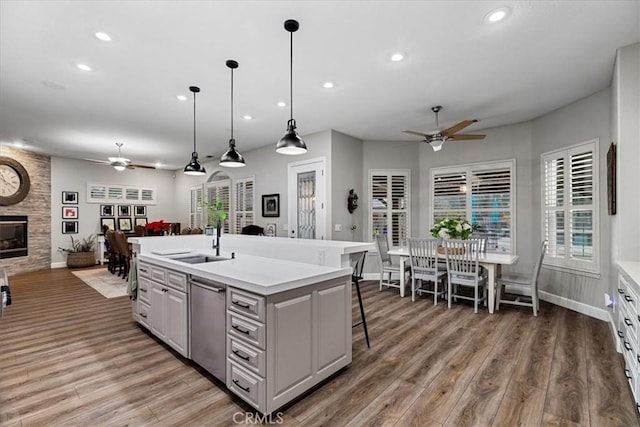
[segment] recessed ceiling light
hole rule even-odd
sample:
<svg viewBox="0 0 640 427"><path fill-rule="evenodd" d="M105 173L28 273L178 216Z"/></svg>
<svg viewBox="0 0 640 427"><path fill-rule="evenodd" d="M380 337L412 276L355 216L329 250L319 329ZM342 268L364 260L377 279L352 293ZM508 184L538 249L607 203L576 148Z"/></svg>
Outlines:
<svg viewBox="0 0 640 427"><path fill-rule="evenodd" d="M278 101L276 105L281 108L287 107L285 106L288 105L284 102L282 101Z"/></svg>
<svg viewBox="0 0 640 427"><path fill-rule="evenodd" d="M250 115L244 115L241 117L245 120L251 120L254 118Z"/></svg>
<svg viewBox="0 0 640 427"><path fill-rule="evenodd" d="M162 164L160 162L156 162L155 165L156 168L161 168Z"/></svg>
<svg viewBox="0 0 640 427"><path fill-rule="evenodd" d="M53 81L45 80L46 81L42 81L42 84L47 87L52 89L63 90L66 88L61 84Z"/></svg>
<svg viewBox="0 0 640 427"><path fill-rule="evenodd" d="M106 41L107 42L112 40L111 36L108 34L104 32L96 32L95 35L95 37L102 41Z"/></svg>
<svg viewBox="0 0 640 427"><path fill-rule="evenodd" d="M328 81L324 83L323 86L325 89L329 89L334 88L334 83L329 81Z"/></svg>
<svg viewBox="0 0 640 427"><path fill-rule="evenodd" d="M391 61L396 62L402 61L404 58L404 54L399 52L397 53L395 53L390 56Z"/></svg>
<svg viewBox="0 0 640 427"><path fill-rule="evenodd" d="M187 99L188 98L184 95L177 95L176 98L181 101L186 101Z"/></svg>
<svg viewBox="0 0 640 427"><path fill-rule="evenodd" d="M77 68L83 71L92 71L92 68L89 66L85 64L80 63L76 63L78 64L75 64L76 68Z"/></svg>
<svg viewBox="0 0 640 427"><path fill-rule="evenodd" d="M510 9L506 7L501 7L496 9L495 9L488 13L485 17L485 22L490 23L495 23L503 20L508 16Z"/></svg>

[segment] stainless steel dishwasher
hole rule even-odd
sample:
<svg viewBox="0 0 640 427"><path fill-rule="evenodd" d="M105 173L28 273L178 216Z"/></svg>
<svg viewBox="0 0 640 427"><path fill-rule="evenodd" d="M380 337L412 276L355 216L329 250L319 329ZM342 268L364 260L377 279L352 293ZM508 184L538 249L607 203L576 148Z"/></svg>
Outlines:
<svg viewBox="0 0 640 427"><path fill-rule="evenodd" d="M225 299L226 285L195 276L189 276L190 294L191 352L191 359L201 366L218 379L226 384L226 306Z"/></svg>

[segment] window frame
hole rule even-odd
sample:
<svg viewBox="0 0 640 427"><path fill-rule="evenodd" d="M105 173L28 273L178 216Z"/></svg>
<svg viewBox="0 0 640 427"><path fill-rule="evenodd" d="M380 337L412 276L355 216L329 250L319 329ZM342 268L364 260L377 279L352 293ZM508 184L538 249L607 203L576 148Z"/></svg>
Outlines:
<svg viewBox="0 0 640 427"><path fill-rule="evenodd" d="M373 213L384 211L381 209L374 210L371 202L373 199L373 177L376 175L386 175L391 181L391 177L400 175L405 177L406 181L406 190L407 199L405 209L393 209L392 207L388 207L384 210L387 214L387 230L392 230L393 225L392 218L392 213L402 212L406 212L406 228L405 232L408 239L411 235L411 169L370 169L369 172L367 193L369 206L368 207L368 224L369 234L373 240L376 238L373 234ZM390 246L394 246L392 238L390 241ZM387 231L387 236L389 236L389 231Z"/></svg>
<svg viewBox="0 0 640 427"><path fill-rule="evenodd" d="M239 225L239 220L238 216L241 215L245 220L245 226L256 224L256 212L255 197L256 193L255 188L255 176L250 176L248 177L240 178L233 180L233 222L232 233L241 234L242 229ZM252 186L252 192L251 196L252 202L251 210L246 209L242 210L239 209L238 202L239 193L238 189L239 185L244 187L243 192L246 192L246 184L250 182ZM250 214L252 218L250 224L246 222L247 214Z"/></svg>
<svg viewBox="0 0 640 427"><path fill-rule="evenodd" d="M540 201L541 217L540 226L542 237L547 240L545 226L547 210L546 199L546 179L545 166L547 161L562 157L564 161L564 184L562 209L555 208L552 210L564 212L564 230L566 248L564 257L550 256L548 248L543 261L543 266L549 268L592 276L599 277L601 272L600 253L600 169L599 138L595 138L558 149L542 153L540 157ZM592 261L574 259L570 258L572 237L570 229L572 208L583 209L585 205L573 205L571 190L571 168L570 155L585 152L585 148L592 151L592 181L593 193L591 206L592 220L591 240L592 244Z"/></svg>
<svg viewBox="0 0 640 427"><path fill-rule="evenodd" d="M465 217L470 223L472 221L473 207L472 203L473 187L473 173L493 170L501 168L509 168L511 177L510 182L510 244L510 248L509 252L499 251L495 253L504 253L515 254L517 246L517 211L516 207L517 203L517 162L515 158L501 160L462 164L442 167L429 168L429 215L428 217L430 221L428 229L435 223L434 218L436 212L435 208L435 191L434 180L436 174L459 173L465 173L466 181L466 188L472 190L466 192Z"/></svg>

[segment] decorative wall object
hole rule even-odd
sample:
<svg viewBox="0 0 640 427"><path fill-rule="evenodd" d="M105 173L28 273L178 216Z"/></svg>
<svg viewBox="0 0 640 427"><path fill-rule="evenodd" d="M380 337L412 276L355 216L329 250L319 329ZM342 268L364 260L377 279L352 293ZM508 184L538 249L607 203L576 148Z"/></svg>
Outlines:
<svg viewBox="0 0 640 427"><path fill-rule="evenodd" d="M607 190L608 212L609 215L616 215L616 150L616 145L612 142L609 149L607 153Z"/></svg>
<svg viewBox="0 0 640 427"><path fill-rule="evenodd" d="M131 216L131 206L129 205L118 205L118 216L126 217Z"/></svg>
<svg viewBox="0 0 640 427"><path fill-rule="evenodd" d="M280 217L279 208L279 194L270 194L262 196L262 217Z"/></svg>
<svg viewBox="0 0 640 427"><path fill-rule="evenodd" d="M63 206L62 209L62 219L77 219L78 217L78 207L74 206Z"/></svg>
<svg viewBox="0 0 640 427"><path fill-rule="evenodd" d="M267 223L265 227L265 236L275 237L276 235L276 224L274 223Z"/></svg>
<svg viewBox="0 0 640 427"><path fill-rule="evenodd" d="M358 197L353 188L349 190L348 201L348 210L350 214L358 207L357 201L358 203Z"/></svg>
<svg viewBox="0 0 640 427"><path fill-rule="evenodd" d="M135 226L146 226L148 222L146 217L137 217L133 220L135 221Z"/></svg>
<svg viewBox="0 0 640 427"><path fill-rule="evenodd" d="M147 216L147 207L145 206L140 206L136 205L135 207L134 205L134 216L141 216L139 217Z"/></svg>
<svg viewBox="0 0 640 427"><path fill-rule="evenodd" d="M65 204L78 204L78 192L70 191L63 191L62 194L62 203Z"/></svg>
<svg viewBox="0 0 640 427"><path fill-rule="evenodd" d="M114 205L101 205L100 208L100 216L108 217L115 216L115 210Z"/></svg>
<svg viewBox="0 0 640 427"><path fill-rule="evenodd" d="M101 228L102 230L105 225L111 230L116 230L115 223L115 218L113 217L106 217L100 219Z"/></svg>
<svg viewBox="0 0 640 427"><path fill-rule="evenodd" d="M78 221L63 221L62 224L62 233L65 234L77 234L78 232Z"/></svg>
<svg viewBox="0 0 640 427"><path fill-rule="evenodd" d="M133 229L131 221L131 218L118 218L118 229L121 231L130 231Z"/></svg>

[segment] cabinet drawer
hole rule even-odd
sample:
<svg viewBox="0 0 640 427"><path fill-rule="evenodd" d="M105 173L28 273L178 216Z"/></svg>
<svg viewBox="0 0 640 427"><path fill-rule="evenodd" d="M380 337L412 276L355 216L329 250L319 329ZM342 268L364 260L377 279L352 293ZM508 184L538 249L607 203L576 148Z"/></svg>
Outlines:
<svg viewBox="0 0 640 427"><path fill-rule="evenodd" d="M632 301L628 301L629 298L624 298L628 303L627 307L628 307L630 311L629 315L635 315L634 317L638 315L638 303L640 302L640 298L637 292L632 285L627 285L626 294Z"/></svg>
<svg viewBox="0 0 640 427"><path fill-rule="evenodd" d="M166 274L166 284L169 286L181 291L186 292L187 290L187 279L186 274L182 273L175 272L167 269Z"/></svg>
<svg viewBox="0 0 640 427"><path fill-rule="evenodd" d="M263 379L238 366L234 362L227 360L227 387L232 391L257 409L264 411L265 395L265 384Z"/></svg>
<svg viewBox="0 0 640 427"><path fill-rule="evenodd" d="M264 324L252 320L238 314L228 309L227 314L227 327L228 333L242 341L243 341L258 347L261 349L265 349L265 328Z"/></svg>
<svg viewBox="0 0 640 427"><path fill-rule="evenodd" d="M620 309L620 314L624 327L625 335L625 339L631 343L636 350L638 346L638 323L637 316L631 315L628 308L624 307Z"/></svg>
<svg viewBox="0 0 640 427"><path fill-rule="evenodd" d="M151 278L151 266L148 264L143 262L139 262L138 267L138 274L140 277Z"/></svg>
<svg viewBox="0 0 640 427"><path fill-rule="evenodd" d="M163 268L158 267L151 265L149 265L150 273L150 278L155 281L164 284L166 283L166 270Z"/></svg>
<svg viewBox="0 0 640 427"><path fill-rule="evenodd" d="M150 303L149 299L150 287L150 280L144 277L140 277L138 280L138 298L142 301L148 304Z"/></svg>
<svg viewBox="0 0 640 427"><path fill-rule="evenodd" d="M243 314L253 319L263 322L265 321L265 301L264 297L246 292L241 291L234 288L229 288L228 293L227 308Z"/></svg>
<svg viewBox="0 0 640 427"><path fill-rule="evenodd" d="M148 319L150 308L149 304L142 302L142 300L138 300L138 319L139 323L143 325L148 328L149 328Z"/></svg>
<svg viewBox="0 0 640 427"><path fill-rule="evenodd" d="M262 377L266 376L265 366L266 366L265 352L240 340L228 335L227 350L229 359L246 368Z"/></svg>

